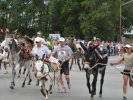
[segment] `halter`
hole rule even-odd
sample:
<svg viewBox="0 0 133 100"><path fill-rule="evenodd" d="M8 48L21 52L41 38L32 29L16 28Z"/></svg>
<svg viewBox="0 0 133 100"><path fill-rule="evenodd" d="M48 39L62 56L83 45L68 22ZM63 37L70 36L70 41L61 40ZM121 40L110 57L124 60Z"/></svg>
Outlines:
<svg viewBox="0 0 133 100"><path fill-rule="evenodd" d="M49 66L46 72L43 72L44 71L44 66L45 66L45 64L48 66L48 64L44 62L41 59L38 59L37 61L41 61L41 64L39 64L38 66L41 65L40 69L37 68L37 67L35 67L37 71L37 74L38 72L42 74L40 79L42 78L46 78L47 75L48 76L52 79L52 77L50 76L49 72L50 73L50 69L49 69ZM37 65L36 66L37 66Z"/></svg>
<svg viewBox="0 0 133 100"><path fill-rule="evenodd" d="M96 60L95 65L89 68L89 70L91 70L95 68L96 67L98 66L96 65L105 65L106 66L107 64L102 63L98 63L99 60L102 59L102 58L97 49L95 49L93 53L92 51L92 55L93 55L95 60ZM100 58L96 59L97 58L96 55L96 53L99 57ZM105 67L104 67L104 68L105 68Z"/></svg>

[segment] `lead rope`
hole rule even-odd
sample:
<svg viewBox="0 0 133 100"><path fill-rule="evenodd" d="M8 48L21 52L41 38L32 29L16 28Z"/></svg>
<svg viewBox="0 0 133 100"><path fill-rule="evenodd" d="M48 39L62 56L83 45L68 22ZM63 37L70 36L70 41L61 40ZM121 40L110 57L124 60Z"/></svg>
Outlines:
<svg viewBox="0 0 133 100"><path fill-rule="evenodd" d="M118 67L112 66L121 73L124 74L130 74L130 78L133 82L133 67L130 72L124 72L117 68Z"/></svg>
<svg viewBox="0 0 133 100"><path fill-rule="evenodd" d="M98 63L96 64L92 67L88 69L91 70L94 68L98 65L106 65L108 64Z"/></svg>

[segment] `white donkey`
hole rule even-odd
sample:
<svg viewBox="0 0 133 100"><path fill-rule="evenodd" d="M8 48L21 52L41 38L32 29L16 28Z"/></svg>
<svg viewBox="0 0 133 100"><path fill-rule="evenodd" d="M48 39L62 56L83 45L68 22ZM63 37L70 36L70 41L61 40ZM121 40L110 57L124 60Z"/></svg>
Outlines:
<svg viewBox="0 0 133 100"><path fill-rule="evenodd" d="M56 60L56 58L50 57L47 61L43 61L40 59L36 59L36 61L34 63L35 68L34 66L34 71L35 77L39 80L40 86L40 90L43 95L45 98L45 100L48 100L48 94L51 94L52 92L52 88L55 80L56 80L58 88L59 92L60 91L60 87L59 89L60 83L60 69L59 64ZM64 92L66 91L65 89Z"/></svg>

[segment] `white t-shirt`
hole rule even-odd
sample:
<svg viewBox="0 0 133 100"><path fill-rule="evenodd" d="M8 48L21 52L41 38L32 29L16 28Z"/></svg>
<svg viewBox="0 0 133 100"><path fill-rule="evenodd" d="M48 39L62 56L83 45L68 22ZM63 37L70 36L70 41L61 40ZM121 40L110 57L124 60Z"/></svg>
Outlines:
<svg viewBox="0 0 133 100"><path fill-rule="evenodd" d="M123 59L125 64L125 68L123 69L128 70L130 71L133 67L133 53L131 54L129 54L125 53L123 57L125 59Z"/></svg>
<svg viewBox="0 0 133 100"><path fill-rule="evenodd" d="M47 57L51 52L48 48L47 46L43 45L42 45L39 47L38 47L35 45L32 50L31 52L34 56L38 55L40 60L41 58L42 60L42 58L45 53Z"/></svg>

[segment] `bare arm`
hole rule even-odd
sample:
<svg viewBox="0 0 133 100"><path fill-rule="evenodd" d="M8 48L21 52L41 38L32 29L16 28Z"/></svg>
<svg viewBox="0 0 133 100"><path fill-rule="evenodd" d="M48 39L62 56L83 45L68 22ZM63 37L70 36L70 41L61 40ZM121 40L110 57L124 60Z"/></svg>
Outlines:
<svg viewBox="0 0 133 100"><path fill-rule="evenodd" d="M116 65L122 63L120 62L124 61L124 57L119 60L113 63L112 64L112 65Z"/></svg>

